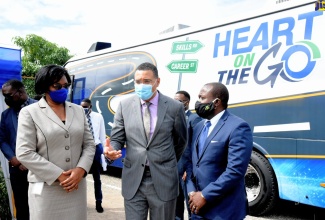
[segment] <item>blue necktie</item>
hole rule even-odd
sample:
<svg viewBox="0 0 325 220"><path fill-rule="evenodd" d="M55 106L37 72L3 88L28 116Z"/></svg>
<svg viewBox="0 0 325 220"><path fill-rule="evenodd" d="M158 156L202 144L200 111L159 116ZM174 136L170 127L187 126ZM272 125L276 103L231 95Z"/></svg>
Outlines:
<svg viewBox="0 0 325 220"><path fill-rule="evenodd" d="M198 155L201 156L204 146L206 140L208 135L209 127L211 126L211 122L209 121L208 120L205 124L205 125L200 135L198 145Z"/></svg>

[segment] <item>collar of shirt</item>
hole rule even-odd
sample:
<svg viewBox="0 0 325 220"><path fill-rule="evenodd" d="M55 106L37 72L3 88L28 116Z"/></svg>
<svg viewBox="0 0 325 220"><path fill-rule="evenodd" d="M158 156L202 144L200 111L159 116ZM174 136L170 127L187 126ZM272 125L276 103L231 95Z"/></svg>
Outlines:
<svg viewBox="0 0 325 220"><path fill-rule="evenodd" d="M29 97L21 106L21 108L22 108L29 105L31 100Z"/></svg>
<svg viewBox="0 0 325 220"><path fill-rule="evenodd" d="M221 118L225 111L224 109L223 111L222 111L216 115L210 120L211 124L211 126L209 128L208 134L209 136L211 132L214 128L218 122L220 118ZM206 124L207 119L205 122Z"/></svg>
<svg viewBox="0 0 325 220"><path fill-rule="evenodd" d="M153 99L150 100L151 105L159 106L158 105L159 93L157 90L157 92ZM140 99L142 107L143 105L145 102L146 101L144 101L141 99Z"/></svg>

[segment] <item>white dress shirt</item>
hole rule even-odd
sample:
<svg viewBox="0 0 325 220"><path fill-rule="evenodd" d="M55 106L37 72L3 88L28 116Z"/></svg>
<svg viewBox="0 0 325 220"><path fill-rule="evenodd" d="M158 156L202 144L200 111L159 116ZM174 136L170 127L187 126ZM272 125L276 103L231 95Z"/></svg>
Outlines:
<svg viewBox="0 0 325 220"><path fill-rule="evenodd" d="M103 117L100 113L95 112L91 111L90 115L93 129L94 135L94 140L96 145L100 143L104 146L103 147L105 146L106 136L105 125Z"/></svg>

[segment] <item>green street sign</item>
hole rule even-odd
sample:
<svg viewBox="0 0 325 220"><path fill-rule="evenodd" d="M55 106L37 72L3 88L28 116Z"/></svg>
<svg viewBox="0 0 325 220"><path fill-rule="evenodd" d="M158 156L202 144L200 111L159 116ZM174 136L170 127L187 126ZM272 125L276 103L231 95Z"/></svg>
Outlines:
<svg viewBox="0 0 325 220"><path fill-rule="evenodd" d="M185 41L175 42L173 43L171 53L174 54L178 54L183 53L181 54L195 53L204 46L200 41L196 40L191 40L193 41Z"/></svg>
<svg viewBox="0 0 325 220"><path fill-rule="evenodd" d="M198 65L198 60L175 60L171 62L166 66L168 70L172 73L196 73Z"/></svg>

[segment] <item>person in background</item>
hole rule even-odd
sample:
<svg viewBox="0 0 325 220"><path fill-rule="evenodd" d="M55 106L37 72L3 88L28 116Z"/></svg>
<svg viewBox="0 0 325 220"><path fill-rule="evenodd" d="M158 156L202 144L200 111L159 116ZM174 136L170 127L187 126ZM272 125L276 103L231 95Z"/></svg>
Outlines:
<svg viewBox="0 0 325 220"><path fill-rule="evenodd" d="M247 214L248 205L245 188L244 178L250 159L253 145L251 128L244 120L228 112L227 108L228 106L229 94L226 86L220 83L208 83L203 86L199 93L199 101L196 102L195 109L198 115L205 119L196 126L193 133L192 146L192 176L187 183L187 188L190 196L189 201L190 208L192 212L191 216L192 220L203 219L222 219L243 220Z"/></svg>
<svg viewBox="0 0 325 220"><path fill-rule="evenodd" d="M1 117L0 132L0 147L2 152L9 162L10 181L13 192L16 210L16 216L17 220L29 220L28 192L28 186L27 175L28 171L26 167L17 159L15 149L16 151L16 139L17 133L18 117L20 110L24 107L36 102L36 100L29 98L22 82L15 79L13 79L6 82L2 85L2 93L5 98L5 103L10 107L1 113Z"/></svg>
<svg viewBox="0 0 325 220"><path fill-rule="evenodd" d="M186 179L188 175L191 176L191 173L187 173L192 169L187 169L188 164L186 161L191 159L191 153L190 142L193 132L195 125L202 120L197 114L193 113L189 110L190 96L188 92L184 91L179 91L175 93L174 99L182 103L184 107L186 117L188 133L188 144L181 158L178 162L179 183L179 187L181 190L177 198L176 209L176 220L184 220L184 199L185 201L189 219L191 219L191 212L188 205L188 196L186 186Z"/></svg>
<svg viewBox="0 0 325 220"><path fill-rule="evenodd" d="M175 219L176 198L179 192L178 185L178 181L177 162L181 156L185 148L187 141L187 134L185 114L183 105L179 102L165 96L157 90L160 80L156 66L150 63L142 63L137 67L134 80L135 91L136 95L132 96L121 101L115 114L113 127L110 138L110 144L104 150L105 154L111 161L121 157L121 150L126 142L126 154L123 165L122 174L122 194L124 198L125 213L127 220L136 219L147 219L149 210L151 220L168 220Z"/></svg>
<svg viewBox="0 0 325 220"><path fill-rule="evenodd" d="M46 65L41 68L36 75L35 80L35 93L44 95L39 101L24 108L20 111L18 123L16 155L18 159L23 165L29 169L28 177L29 185L28 196L31 220L55 220L59 219L80 220L87 220L87 206L86 181L85 177L92 164L95 152L95 144L86 119L83 108L80 106L66 101L71 80L69 75L66 69L57 65Z"/></svg>
<svg viewBox="0 0 325 220"><path fill-rule="evenodd" d="M81 105L84 109L90 128L93 132L93 135L96 146L96 150L92 166L91 165L90 174L91 172L93 177L94 183L94 187L96 203L96 208L97 212L101 213L105 210L102 207L102 198L103 198L101 186L101 182L100 175L102 167L101 164L101 156L103 153L103 146L105 146L106 137L105 126L104 120L102 115L100 113L94 112L92 111L92 107L91 100L87 98L86 98L81 101Z"/></svg>

